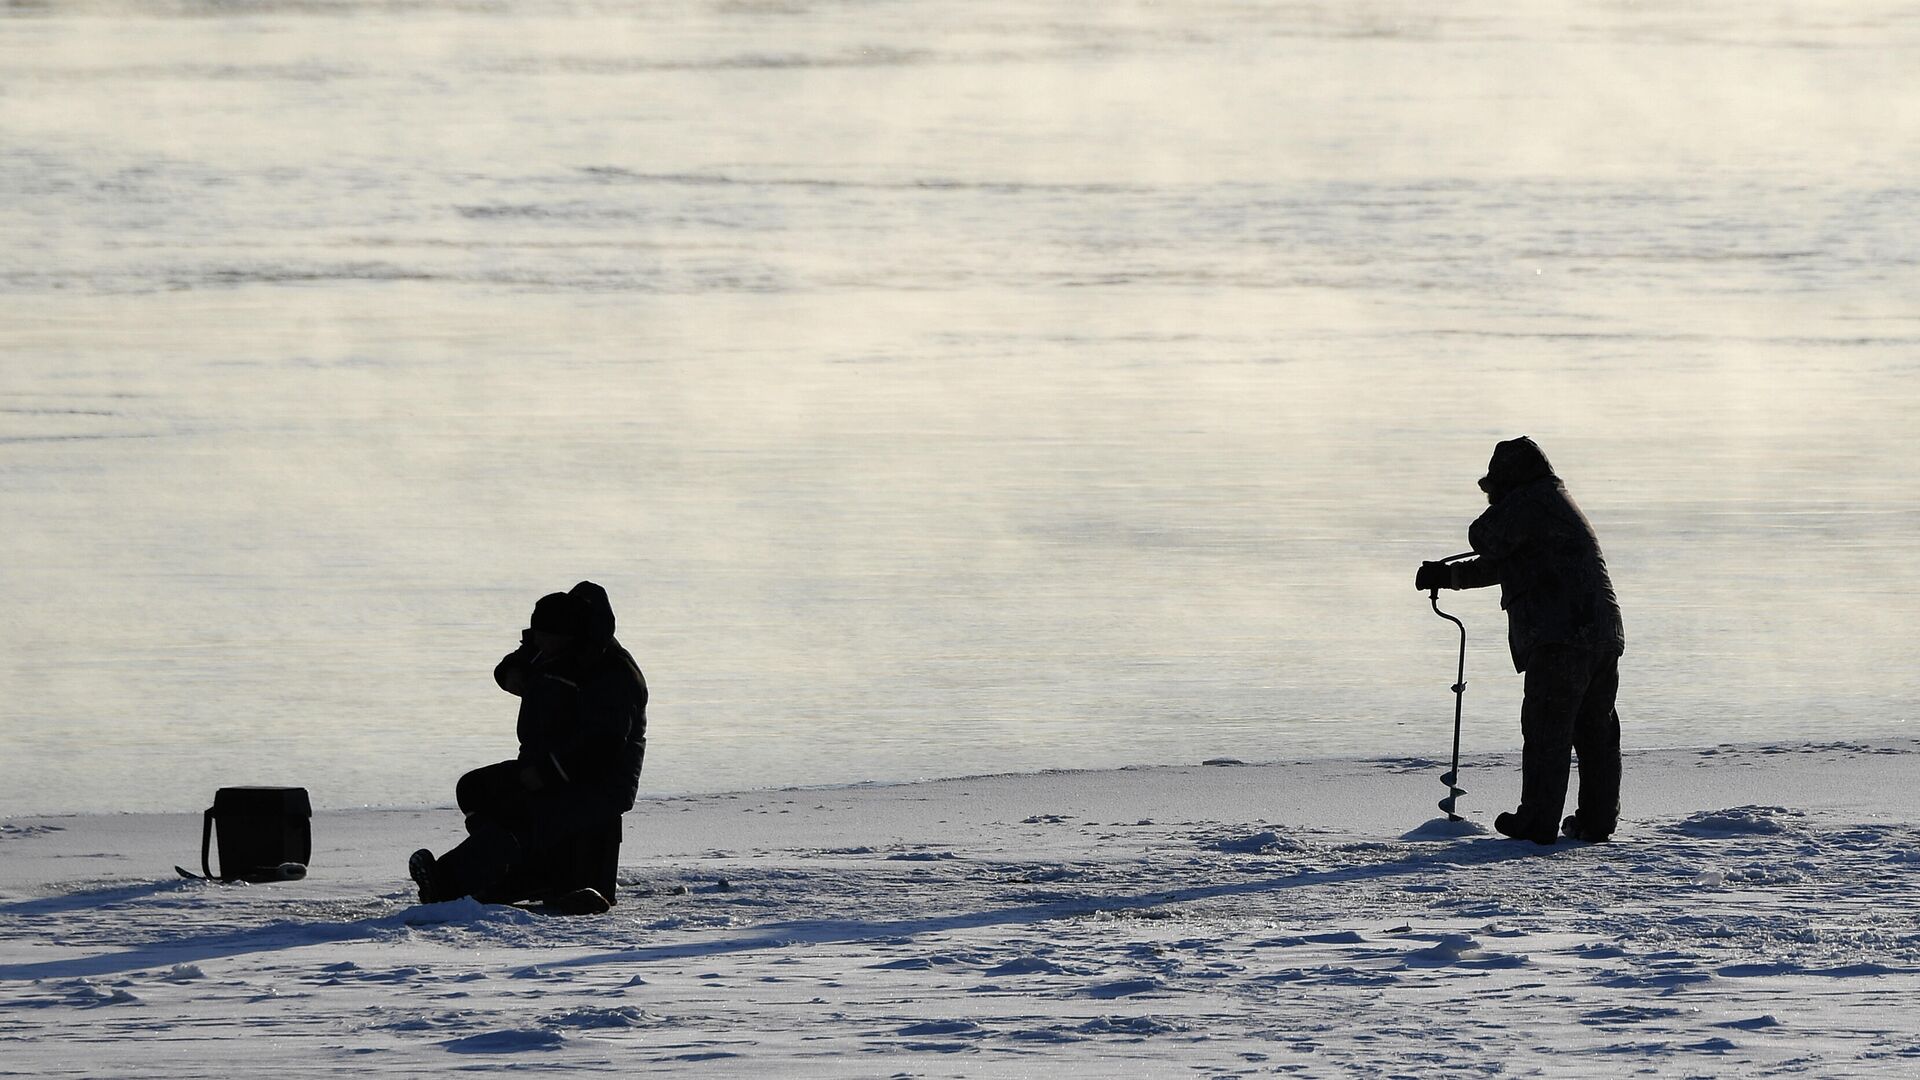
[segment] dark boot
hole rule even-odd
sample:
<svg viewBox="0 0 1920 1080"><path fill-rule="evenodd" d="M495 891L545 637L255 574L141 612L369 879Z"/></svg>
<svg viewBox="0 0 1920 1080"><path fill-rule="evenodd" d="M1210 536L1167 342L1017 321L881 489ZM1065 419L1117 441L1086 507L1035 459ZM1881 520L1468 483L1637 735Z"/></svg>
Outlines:
<svg viewBox="0 0 1920 1080"><path fill-rule="evenodd" d="M1603 828L1598 824L1584 821L1580 814L1576 813L1565 818L1562 823L1561 830L1564 836L1577 841L1589 843L1597 843L1606 842L1610 837L1613 828L1610 824Z"/></svg>
<svg viewBox="0 0 1920 1080"><path fill-rule="evenodd" d="M1495 817L1494 827L1498 832L1510 838L1528 840L1543 846L1552 846L1557 842L1558 836L1550 824L1543 825L1536 820L1523 816L1519 813L1503 812Z"/></svg>
<svg viewBox="0 0 1920 1080"><path fill-rule="evenodd" d="M447 898L441 896L435 880L436 860L432 852L424 848L415 851L408 860L408 872L418 889L420 903L435 903Z"/></svg>
<svg viewBox="0 0 1920 1080"><path fill-rule="evenodd" d="M546 901L541 907L550 913L564 915L586 915L601 914L611 909L612 905L608 898L592 887L584 886Z"/></svg>
<svg viewBox="0 0 1920 1080"><path fill-rule="evenodd" d="M506 876L519 856L520 845L512 833L497 824L469 818L470 835L458 845L431 864L430 880L433 884L433 903L471 895L484 895Z"/></svg>

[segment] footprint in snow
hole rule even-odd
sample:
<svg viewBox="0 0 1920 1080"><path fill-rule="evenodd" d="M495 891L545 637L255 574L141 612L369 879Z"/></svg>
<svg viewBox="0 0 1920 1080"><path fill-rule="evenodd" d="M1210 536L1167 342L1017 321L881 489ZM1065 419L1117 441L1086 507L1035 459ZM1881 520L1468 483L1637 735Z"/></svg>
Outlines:
<svg viewBox="0 0 1920 1080"><path fill-rule="evenodd" d="M34 999L13 1003L24 1007L41 1008L57 1005L79 1008L95 1008L119 1005L140 1005L144 1003L142 999L119 986L102 986L84 978L66 984L62 987L63 997Z"/></svg>
<svg viewBox="0 0 1920 1080"><path fill-rule="evenodd" d="M548 1023L554 1027L588 1029L633 1028L650 1026L658 1023L658 1019L633 1006L620 1006L611 1008L580 1008L557 1014L548 1019Z"/></svg>
<svg viewBox="0 0 1920 1080"><path fill-rule="evenodd" d="M399 967L393 970L368 970L349 960L321 968L321 978L307 978L306 982L312 982L318 986L341 986L347 982L419 982L430 982L431 978L416 967Z"/></svg>
<svg viewBox="0 0 1920 1080"><path fill-rule="evenodd" d="M1162 992L1167 989L1167 984L1158 978L1148 977L1140 977L1095 984L1083 988L1078 992L1083 996L1106 1000L1143 994Z"/></svg>
<svg viewBox="0 0 1920 1080"><path fill-rule="evenodd" d="M0 839L25 839L62 831L64 827L41 824L20 824L6 823L0 825Z"/></svg>
<svg viewBox="0 0 1920 1080"><path fill-rule="evenodd" d="M1253 942L1253 947L1293 947L1311 944L1364 944L1368 941L1363 935L1355 931L1339 931L1315 934L1297 935L1264 939Z"/></svg>
<svg viewBox="0 0 1920 1080"><path fill-rule="evenodd" d="M482 1033L441 1042L440 1046L449 1052L467 1054L507 1054L560 1049L565 1040L557 1030L537 1029L509 1029Z"/></svg>
<svg viewBox="0 0 1920 1080"><path fill-rule="evenodd" d="M1377 759L1373 762L1382 770L1399 773L1414 772L1422 772L1441 769L1443 763L1434 759L1419 757L1391 757Z"/></svg>
<svg viewBox="0 0 1920 1080"><path fill-rule="evenodd" d="M1066 974L1068 970L1055 963L1035 955L1023 955L986 970L984 974L988 976L1022 975L1031 974Z"/></svg>
<svg viewBox="0 0 1920 1080"><path fill-rule="evenodd" d="M570 973L542 967L535 965L516 970L509 974L508 978L516 980L567 980L572 977Z"/></svg>
<svg viewBox="0 0 1920 1080"><path fill-rule="evenodd" d="M473 1027L471 1011L457 1011L407 1016L369 1024L371 1030L407 1033L414 1032L437 1031Z"/></svg>
<svg viewBox="0 0 1920 1080"><path fill-rule="evenodd" d="M1374 988L1400 985L1403 981L1400 977L1388 972L1361 969L1342 965L1323 965L1312 969L1292 969L1261 976L1254 976L1254 981L1279 984L1300 983L1348 988Z"/></svg>
<svg viewBox="0 0 1920 1080"><path fill-rule="evenodd" d="M1716 978L1711 972L1685 970L1642 975L1627 972L1607 973L1596 976L1591 980L1594 984L1611 988L1659 990L1671 993L1682 987L1711 982Z"/></svg>
<svg viewBox="0 0 1920 1080"><path fill-rule="evenodd" d="M1189 1029L1183 1026L1151 1016L1103 1017L1088 1021L1072 1030L1084 1035L1121 1035L1144 1036L1178 1033Z"/></svg>
<svg viewBox="0 0 1920 1080"><path fill-rule="evenodd" d="M1063 866L1041 866L1021 872L1015 877L1009 879L1012 883L1023 884L1037 884L1080 879L1084 876L1082 871Z"/></svg>
<svg viewBox="0 0 1920 1080"><path fill-rule="evenodd" d="M1812 976L1832 978L1864 978L1915 973L1913 968L1897 968L1873 962L1862 962L1828 967L1812 967L1794 963L1750 963L1726 965L1716 969L1715 974L1727 978L1758 978L1784 976Z"/></svg>
<svg viewBox="0 0 1920 1080"><path fill-rule="evenodd" d="M1024 1029L1005 1032L1004 1037L1011 1040L1026 1042L1058 1044L1074 1043L1084 1041L1084 1036L1074 1034L1068 1029L1060 1027L1043 1029Z"/></svg>
<svg viewBox="0 0 1920 1080"><path fill-rule="evenodd" d="M911 1037L969 1035L984 1034L981 1026L972 1020L955 1020L939 1020L916 1023L899 1029L895 1034Z"/></svg>
<svg viewBox="0 0 1920 1080"><path fill-rule="evenodd" d="M1523 967L1531 962L1524 955L1490 952L1469 935L1445 937L1430 948L1413 951L1405 956L1403 963L1405 967L1433 967L1456 966L1487 969Z"/></svg>
<svg viewBox="0 0 1920 1080"><path fill-rule="evenodd" d="M1209 849L1231 854L1268 854L1280 852L1301 850L1303 846L1300 842L1289 837L1284 837L1272 830L1263 830L1249 834L1214 839L1205 845Z"/></svg>
<svg viewBox="0 0 1920 1080"><path fill-rule="evenodd" d="M1722 810L1696 813L1669 827L1671 831L1698 838L1717 839L1732 837L1778 835L1788 832L1793 819L1804 817L1804 812L1776 806L1743 806Z"/></svg>
<svg viewBox="0 0 1920 1080"><path fill-rule="evenodd" d="M946 954L931 954L933 955L911 957L868 965L872 970L929 970L936 967L959 966L978 962L977 958Z"/></svg>
<svg viewBox="0 0 1920 1080"><path fill-rule="evenodd" d="M1589 1011L1581 1015L1582 1022L1600 1026L1634 1024L1670 1019L1684 1015L1684 1010L1674 1008L1646 1006L1614 1006Z"/></svg>

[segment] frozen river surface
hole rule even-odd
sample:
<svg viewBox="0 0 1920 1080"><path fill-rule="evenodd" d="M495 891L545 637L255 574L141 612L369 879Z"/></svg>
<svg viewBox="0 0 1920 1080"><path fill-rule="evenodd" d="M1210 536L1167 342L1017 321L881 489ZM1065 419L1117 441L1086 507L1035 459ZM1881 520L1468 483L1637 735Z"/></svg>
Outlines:
<svg viewBox="0 0 1920 1080"><path fill-rule="evenodd" d="M589 577L606 585L655 695L647 791L693 791L1072 766L1446 750L1454 638L1409 586L1418 561L1461 551L1491 443L1524 431L1541 441L1600 530L1628 619L1622 712L1633 745L1902 735L1920 700L1920 238L1920 21L1902 4L1648 6L1432 4L722 3L44 3L0 11L0 814L199 808L219 783L301 782L322 806L444 803L460 770L511 753L512 702L488 678L538 595ZM1514 746L1518 695L1492 593L1455 596L1469 628L1468 752Z"/></svg>

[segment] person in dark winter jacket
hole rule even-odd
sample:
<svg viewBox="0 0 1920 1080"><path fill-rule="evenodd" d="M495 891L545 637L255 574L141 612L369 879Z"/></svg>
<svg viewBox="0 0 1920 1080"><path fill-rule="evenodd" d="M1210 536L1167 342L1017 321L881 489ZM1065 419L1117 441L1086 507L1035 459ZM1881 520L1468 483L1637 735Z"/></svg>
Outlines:
<svg viewBox="0 0 1920 1080"><path fill-rule="evenodd" d="M1420 591L1501 586L1501 605L1508 615L1510 651L1516 671L1524 673L1522 794L1519 810L1497 816L1494 827L1506 835L1552 845L1560 834L1587 841L1605 840L1617 826L1621 775L1620 730L1615 703L1624 632L1618 604L1594 530L1533 440L1521 437L1498 443L1480 485L1490 506L1468 529L1473 559L1423 563L1415 582ZM1569 780L1570 751L1578 752L1580 779L1577 812L1561 821Z"/></svg>
<svg viewBox="0 0 1920 1080"><path fill-rule="evenodd" d="M517 723L518 757L470 771L457 782L456 797L470 835L438 860L423 848L408 863L424 903L472 895L487 899L525 855L549 850L579 831L618 817L633 806L644 757L648 692L643 675L631 655L613 637L615 622L604 588L584 580L567 593L553 593L538 600L518 648L500 661L493 674L498 686L521 699Z"/></svg>

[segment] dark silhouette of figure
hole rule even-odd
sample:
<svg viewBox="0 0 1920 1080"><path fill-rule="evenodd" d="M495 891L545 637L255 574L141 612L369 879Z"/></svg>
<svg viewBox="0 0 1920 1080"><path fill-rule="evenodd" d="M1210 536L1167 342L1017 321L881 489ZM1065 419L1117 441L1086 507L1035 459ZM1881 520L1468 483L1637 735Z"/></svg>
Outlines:
<svg viewBox="0 0 1920 1080"><path fill-rule="evenodd" d="M548 594L537 602L519 647L500 661L493 673L498 686L521 699L517 723L518 757L467 772L457 783L456 796L470 835L438 860L423 848L410 859L409 870L419 887L422 903L473 895L486 901L526 899L497 893L511 872L589 829L613 822L634 804L645 751L647 687L635 660L613 637L615 622L604 588L584 580L567 593Z"/></svg>
<svg viewBox="0 0 1920 1080"><path fill-rule="evenodd" d="M1620 729L1615 704L1624 632L1616 597L1592 526L1569 495L1539 447L1526 436L1497 443L1481 486L1490 506L1468 529L1475 558L1449 563L1424 562L1415 580L1418 590L1479 588L1499 583L1502 607L1508 614L1510 651L1516 670L1524 674L1522 794L1519 810L1496 817L1495 829L1508 836L1552 845L1560 833L1585 841L1604 841L1617 827L1621 776ZM1569 780L1570 751L1578 752L1580 778L1577 811L1561 822Z"/></svg>

